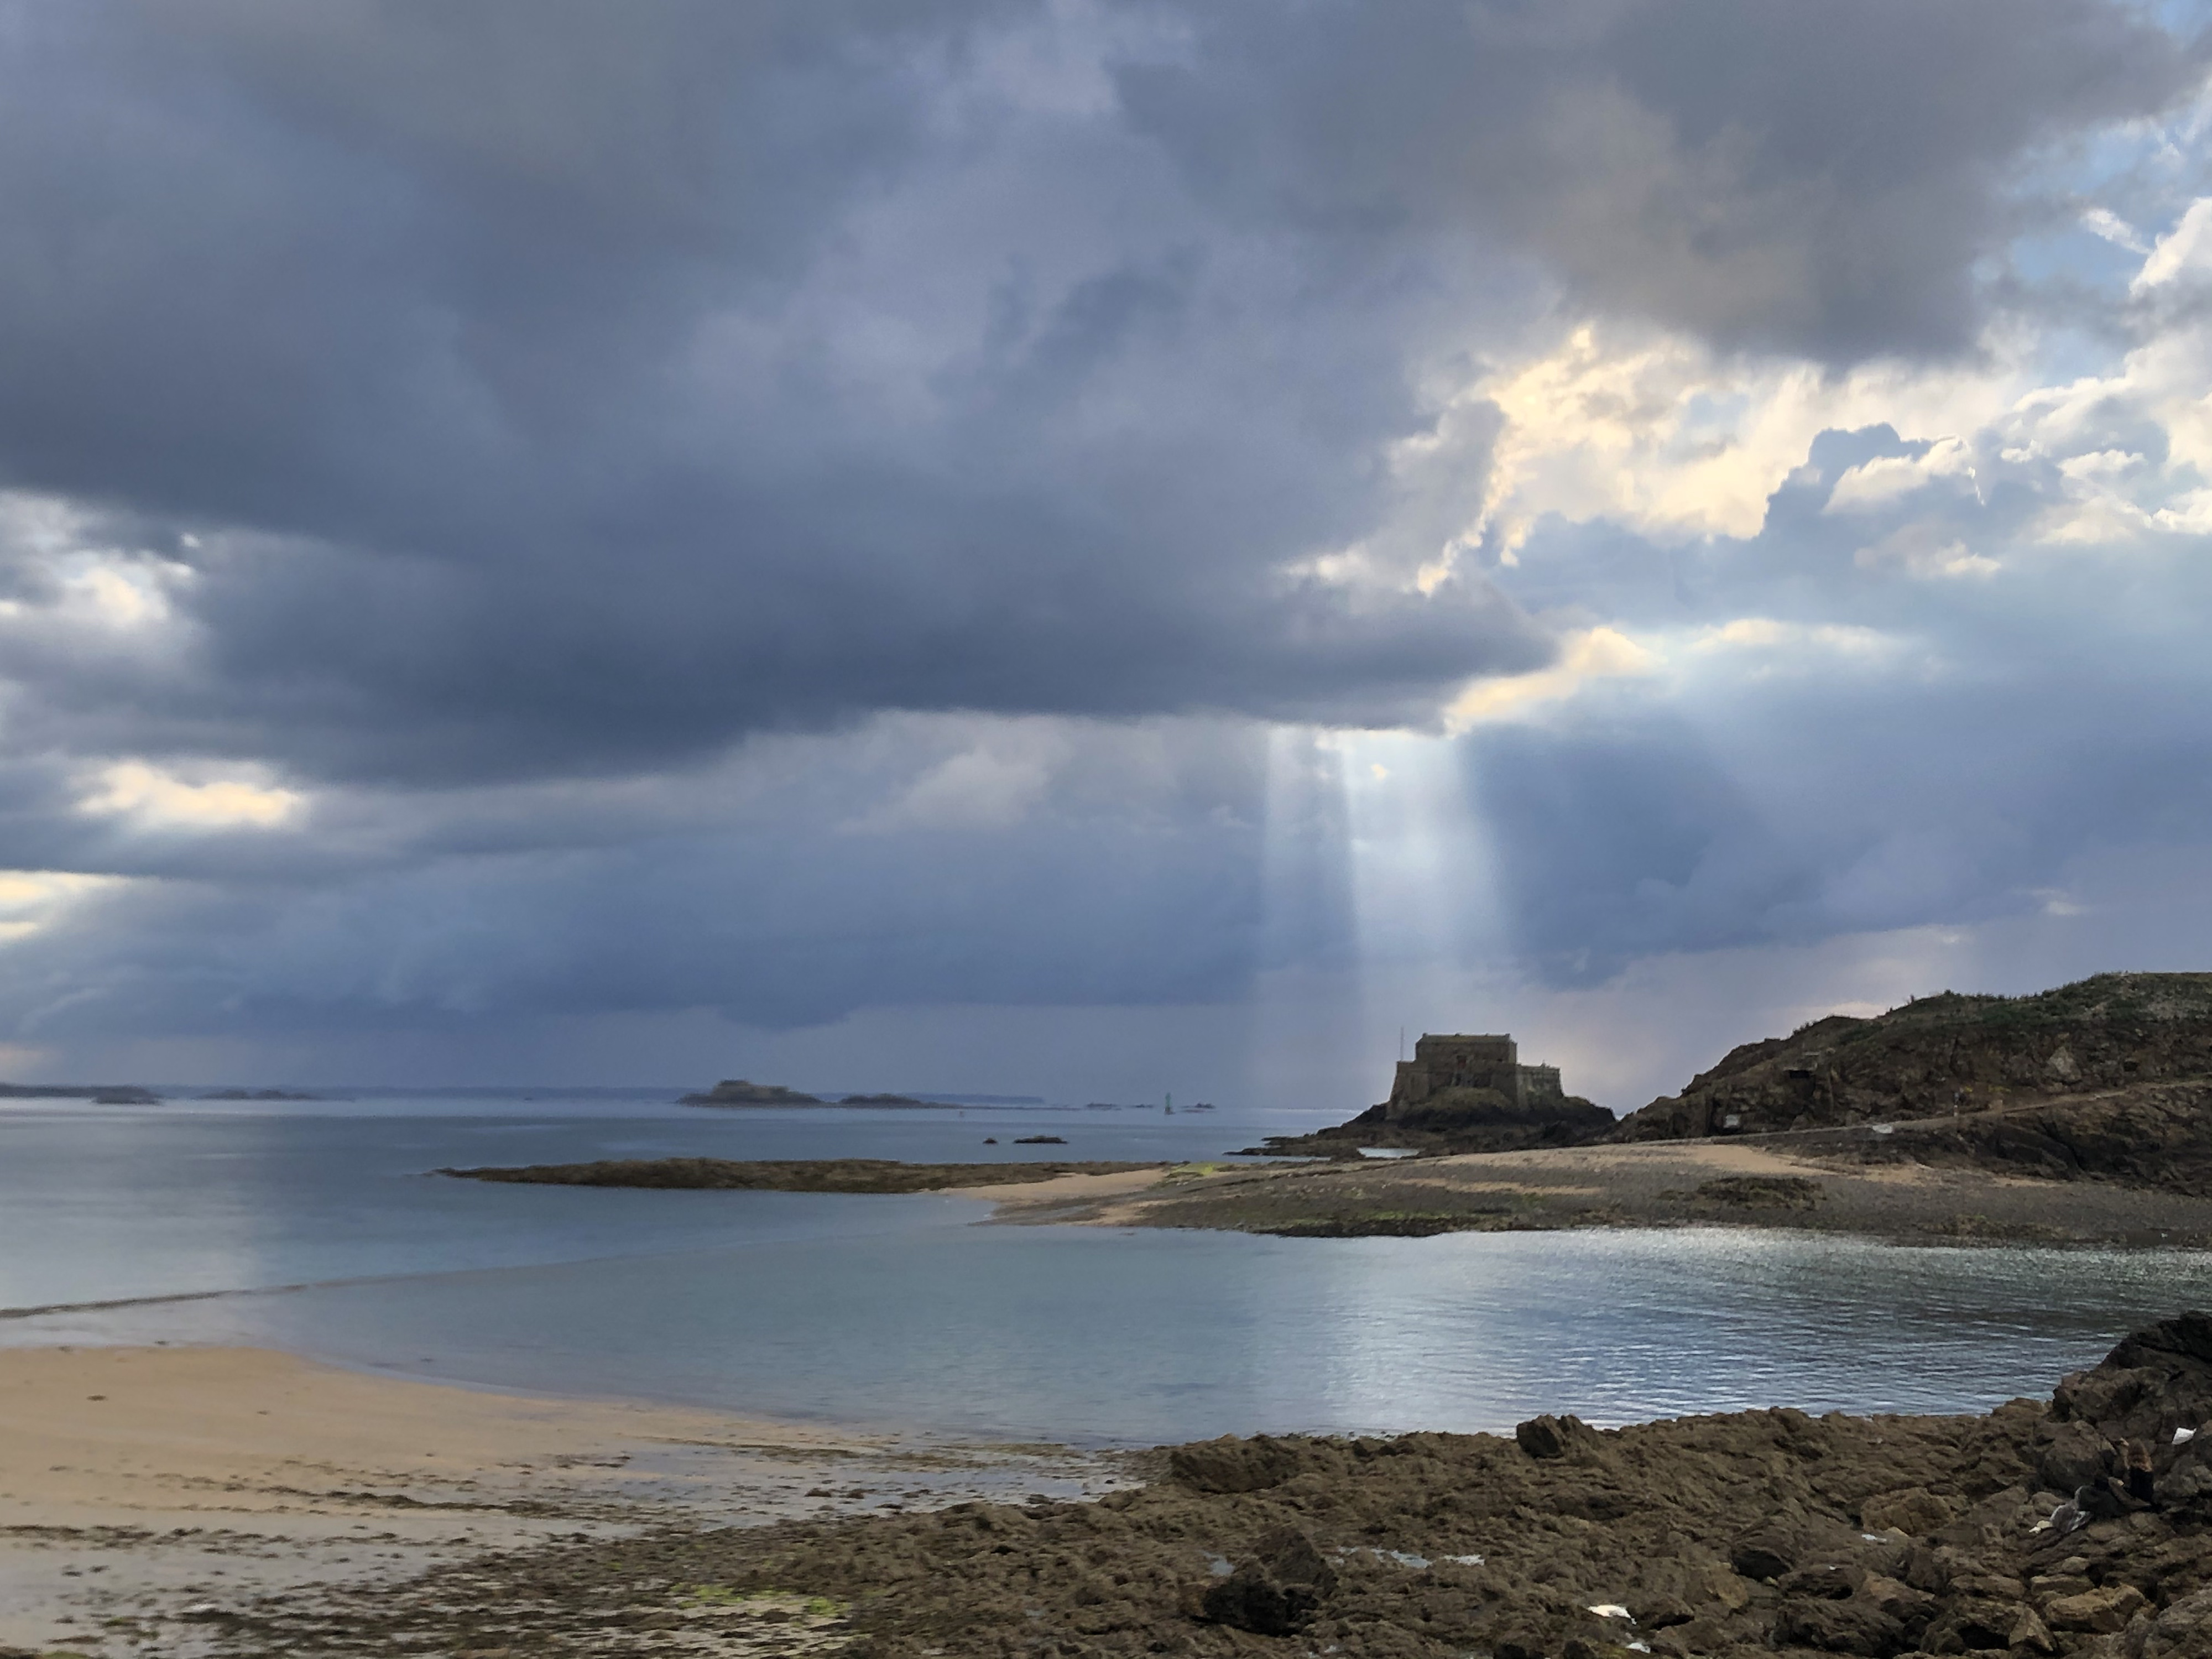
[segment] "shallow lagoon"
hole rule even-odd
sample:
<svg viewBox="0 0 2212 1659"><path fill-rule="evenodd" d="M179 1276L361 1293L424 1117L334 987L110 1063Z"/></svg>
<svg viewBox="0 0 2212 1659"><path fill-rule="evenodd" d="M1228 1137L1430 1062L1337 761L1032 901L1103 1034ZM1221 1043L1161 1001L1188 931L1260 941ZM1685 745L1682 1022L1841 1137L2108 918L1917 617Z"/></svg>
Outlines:
<svg viewBox="0 0 2212 1659"><path fill-rule="evenodd" d="M2048 1386L2144 1319L2212 1302L2212 1255L1904 1247L1743 1230L1450 1236L1434 1239L1288 1240L1206 1233L974 1226L988 1206L956 1200L488 1187L424 1176L436 1164L648 1155L977 1157L984 1133L1065 1133L1071 1145L1019 1152L1066 1157L1208 1156L1253 1139L1255 1125L1146 1114L703 1115L646 1101L496 1114L481 1102L253 1111L9 1112L0 1126L18 1154L0 1164L0 1279L9 1307L220 1290L250 1293L0 1321L0 1340L248 1340L386 1370L493 1386L678 1400L763 1413L1084 1443L1147 1443L1231 1431L1502 1428L1539 1410L1574 1411L1599 1422L1769 1404L1856 1410L1972 1410Z"/></svg>

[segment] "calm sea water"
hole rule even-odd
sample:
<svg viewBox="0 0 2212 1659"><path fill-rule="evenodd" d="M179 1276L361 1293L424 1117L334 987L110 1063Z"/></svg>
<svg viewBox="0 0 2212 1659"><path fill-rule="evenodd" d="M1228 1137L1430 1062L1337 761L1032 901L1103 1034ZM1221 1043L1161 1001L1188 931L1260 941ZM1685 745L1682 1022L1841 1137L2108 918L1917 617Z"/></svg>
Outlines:
<svg viewBox="0 0 2212 1659"><path fill-rule="evenodd" d="M638 1192L477 1185L428 1175L436 1166L696 1153L738 1157L1210 1157L1249 1142L1269 1126L1220 1114L700 1112L660 1097L583 1102L416 1100L274 1107L0 1107L0 1307L16 1310L151 1297L200 1297L0 1319L0 1342L249 1340L403 1374L493 1386L689 1401L758 1413L1087 1443L1145 1443L1232 1431L1500 1429L1538 1411L1574 1411L1599 1422L1765 1404L1857 1410L1978 1409L2049 1385L2146 1319L2212 1302L2212 1255L1897 1247L1735 1230L1445 1237L1424 1240L1280 1240L1221 1234L975 1226L988 1206L945 1198ZM1061 1133L1066 1147L1014 1148L1015 1134Z"/></svg>

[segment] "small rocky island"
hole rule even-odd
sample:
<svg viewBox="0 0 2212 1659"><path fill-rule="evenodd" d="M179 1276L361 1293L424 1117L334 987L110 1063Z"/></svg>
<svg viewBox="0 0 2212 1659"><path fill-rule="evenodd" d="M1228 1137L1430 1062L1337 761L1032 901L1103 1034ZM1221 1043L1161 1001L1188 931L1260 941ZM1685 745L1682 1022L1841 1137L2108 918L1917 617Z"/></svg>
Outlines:
<svg viewBox="0 0 2212 1659"><path fill-rule="evenodd" d="M797 1106L874 1108L927 1108L940 1104L900 1094L884 1093L846 1096L833 1101L777 1085L755 1083L746 1079L725 1079L708 1091L680 1096L678 1103L693 1106L742 1108Z"/></svg>
<svg viewBox="0 0 2212 1659"><path fill-rule="evenodd" d="M722 1080L708 1091L686 1094L679 1097L679 1104L714 1107L817 1106L828 1103L818 1097L778 1085L758 1084L743 1079Z"/></svg>
<svg viewBox="0 0 2212 1659"><path fill-rule="evenodd" d="M87 1100L95 1104L117 1105L161 1104L163 1097L141 1085L21 1085L0 1082L0 1099L40 1099L69 1098Z"/></svg>

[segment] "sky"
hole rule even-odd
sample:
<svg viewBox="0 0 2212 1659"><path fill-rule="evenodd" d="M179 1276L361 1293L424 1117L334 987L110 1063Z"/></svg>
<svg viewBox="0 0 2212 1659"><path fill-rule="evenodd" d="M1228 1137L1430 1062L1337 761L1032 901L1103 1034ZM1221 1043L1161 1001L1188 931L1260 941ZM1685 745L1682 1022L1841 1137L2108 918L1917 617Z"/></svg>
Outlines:
<svg viewBox="0 0 2212 1659"><path fill-rule="evenodd" d="M1941 989L2021 993L2108 969L2212 969L2212 46L2206 6L2088 0L1400 0L626 1L0 0L0 1076L187 1083L679 1085L742 1075L806 1087L1186 1100L1341 1115L1382 1097L1398 1046L1424 1030L1510 1030L1575 1091L1627 1111L1749 1040Z"/></svg>

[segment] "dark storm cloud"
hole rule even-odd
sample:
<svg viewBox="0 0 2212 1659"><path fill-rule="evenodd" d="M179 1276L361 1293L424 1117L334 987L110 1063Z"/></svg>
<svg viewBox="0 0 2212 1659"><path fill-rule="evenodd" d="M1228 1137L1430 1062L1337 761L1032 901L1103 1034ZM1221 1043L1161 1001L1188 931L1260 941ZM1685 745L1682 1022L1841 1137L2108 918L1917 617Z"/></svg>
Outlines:
<svg viewBox="0 0 2212 1659"><path fill-rule="evenodd" d="M884 707L1130 714L1206 708L1358 720L1403 719L1466 674L1540 662L1543 639L1480 584L1354 593L1283 568L1370 534L1394 510L1382 447L1421 426L1393 314L1346 320L1346 286L1265 272L1267 249L1209 227L1142 143L1101 117L1025 110L965 55L1017 8L821 6L465 9L216 5L20 15L0 192L15 206L0 346L15 368L0 398L0 471L204 538L162 547L200 572L183 605L201 633L158 700L97 667L55 664L38 737L59 745L261 755L307 775L428 778L655 767L768 726L832 722Z"/></svg>
<svg viewBox="0 0 2212 1659"><path fill-rule="evenodd" d="M1966 270L1999 221L1998 185L2027 146L2172 97L2194 61L2131 10L2069 0L2011 7L1454 6L1047 9L1003 0L937 3L321 5L212 0L184 5L12 6L1 106L0 477L137 516L148 544L199 570L175 602L197 630L150 696L143 664L44 660L20 731L52 749L258 756L303 775L422 781L660 767L765 727L835 723L884 707L1127 715L1193 709L1360 724L1415 718L1456 679L1542 661L1544 639L1478 579L1424 596L1289 574L1303 559L1359 544L1400 579L1458 527L1388 457L1437 420L1415 387L1439 355L1482 344L1487 315L1526 313L1528 259L1597 303L1826 355L1956 346L1972 321ZM1452 499L1478 498L1486 441L1468 429Z"/></svg>
<svg viewBox="0 0 2212 1659"><path fill-rule="evenodd" d="M2137 10L2087 0L1864 0L1847 5L1775 6L1752 0L1599 0L1598 3L1531 6L1424 0L1389 9L1247 1L1205 8L1187 61L1127 70L1122 80L1134 118L1163 137L1225 213L1278 213L1343 246L1420 233L1455 219L1509 234L1600 309L1647 316L1729 345L1779 349L1840 362L1883 353L1957 350L1971 343L1977 321L1971 267L2016 227L2001 189L2024 150L2092 124L2159 110L2203 79L2204 41L2180 44Z"/></svg>

